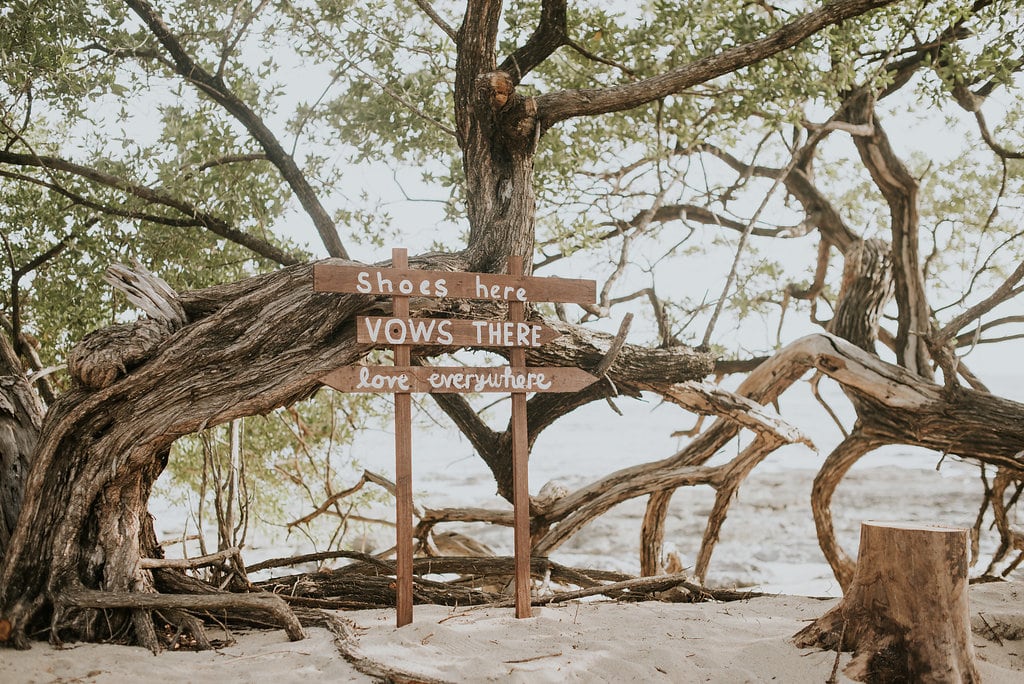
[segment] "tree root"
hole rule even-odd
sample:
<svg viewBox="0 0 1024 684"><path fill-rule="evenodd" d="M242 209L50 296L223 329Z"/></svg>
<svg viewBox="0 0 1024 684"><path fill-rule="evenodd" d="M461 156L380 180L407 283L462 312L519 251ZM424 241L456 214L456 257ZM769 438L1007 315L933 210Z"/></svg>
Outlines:
<svg viewBox="0 0 1024 684"><path fill-rule="evenodd" d="M342 656L358 671L377 680L399 684L444 684L441 680L427 678L420 674L415 674L372 660L359 652L355 634L355 628L350 622L335 615L323 612L323 625L334 634L336 647Z"/></svg>
<svg viewBox="0 0 1024 684"><path fill-rule="evenodd" d="M152 623L151 610L170 609L196 611L213 611L239 609L266 613L272 616L284 629L290 640L297 641L306 637L299 620L281 597L267 593L241 594L225 593L197 595L110 592L97 590L79 589L62 593L55 602L57 609L54 615L60 615L65 607L100 609L127 608L132 610L132 621L137 636L143 646L155 652L162 649Z"/></svg>

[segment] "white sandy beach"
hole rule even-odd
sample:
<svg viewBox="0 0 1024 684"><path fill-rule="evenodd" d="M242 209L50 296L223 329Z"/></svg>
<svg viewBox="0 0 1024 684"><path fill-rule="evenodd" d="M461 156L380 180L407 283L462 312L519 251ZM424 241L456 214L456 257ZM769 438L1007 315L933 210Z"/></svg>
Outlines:
<svg viewBox="0 0 1024 684"><path fill-rule="evenodd" d="M786 594L727 603L684 604L593 601L540 608L532 619L515 620L512 608L457 608L417 605L413 624L398 629L391 609L337 613L352 626L344 649L370 667L375 663L405 674L410 681L500 682L826 682L832 671L836 654L794 648L789 639L809 621L821 616L837 599L818 600L805 595L837 597L839 590L818 548L809 503L812 482L821 456L797 446L774 455L751 474L732 506L710 568L709 584ZM345 660L332 631L311 627L306 640L290 643L282 631L219 633L212 629L210 637L231 643L211 652L166 652L156 656L140 648L74 643L59 651L41 642L25 653L0 649L0 683L96 682L363 682L375 680ZM977 468L947 459L936 473L937 455L893 450L866 458L843 481L832 503L838 537L851 555L855 555L860 521L871 519L932 521L970 527L980 502ZM974 586L971 591L974 637L981 676L987 682L1024 682L1024 571L1017 569L1008 582ZM560 479L575 488L632 461L667 454L666 429L649 429L653 442L630 454L628 437L615 432L599 449L579 431L539 444L531 464L531 488L535 493L547 479ZM430 435L417 435L415 478L417 502L426 507L507 505L493 497L493 480L466 444L430 445ZM551 557L563 564L637 572L637 547L644 500L638 499L622 504L588 526ZM665 533L687 566L695 556L713 496L708 488L688 488L675 494ZM475 536L501 554L511 554L511 530L473 525L453 525L446 528ZM302 550L291 539L244 550L247 563ZM159 536L169 539L181 534L173 507L156 512ZM362 464L387 472L391 440L384 434L374 463L361 448ZM984 567L997 538L987 531L975 575Z"/></svg>
<svg viewBox="0 0 1024 684"><path fill-rule="evenodd" d="M588 602L542 607L532 619L516 620L512 608L456 608L417 605L413 624L397 629L392 609L337 613L353 627L344 647L353 655L404 673L410 681L511 682L825 682L832 670L836 654L796 649L788 639L807 623L823 614L835 602L790 594L734 602L704 604ZM281 630L224 634L211 629L211 638L232 642L211 652L171 652L154 656L142 648L74 643L59 651L41 642L25 653L0 649L0 683L136 682L146 680L177 682L358 682L375 681L345 660L331 631L311 627L306 640L290 643ZM711 569L712 583L774 591L838 595L838 589L818 550L807 503L813 470L766 468L754 472L733 507ZM972 474L966 467L959 477L954 470L867 468L853 471L838 491L835 503L838 531L853 554L860 520L873 518L938 519L953 524L969 524L976 514ZM1019 570L1010 576L1015 582L977 585L971 591L975 645L984 682L1024 681L1024 583ZM599 519L555 556L561 562L590 567L633 564L643 501L634 501ZM679 492L667 532L685 558L695 552L710 499L708 491ZM482 536L499 548L508 531L496 530ZM482 533L480 526L466 526L465 533Z"/></svg>
<svg viewBox="0 0 1024 684"><path fill-rule="evenodd" d="M416 606L413 624L396 629L393 610L378 610L340 613L356 627L349 648L355 656L396 670L411 680L465 682L826 682L835 661L835 653L796 649L788 639L808 621L821 615L835 600L774 596L734 602L697 604L589 602L539 608L533 618L517 620L509 608L454 609L438 606ZM332 632L314 627L304 641L289 643L281 630L232 634L235 644L204 653L165 653L155 656L140 648L76 643L58 651L42 643L26 652L0 651L0 681L11 683L167 681L172 682L374 682L346 661L337 649ZM976 585L971 592L975 644L981 676L986 683L1020 682L1024 672L1024 585L1017 583ZM840 667L850 659L843 654Z"/></svg>

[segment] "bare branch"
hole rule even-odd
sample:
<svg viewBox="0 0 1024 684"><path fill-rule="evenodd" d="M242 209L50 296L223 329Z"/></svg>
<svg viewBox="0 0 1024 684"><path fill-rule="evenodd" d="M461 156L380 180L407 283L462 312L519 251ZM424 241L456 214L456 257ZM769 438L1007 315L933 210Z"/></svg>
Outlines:
<svg viewBox="0 0 1024 684"><path fill-rule="evenodd" d="M931 342L935 344L944 345L954 338L966 325L982 316L1006 300L1020 294L1024 288L1016 287L1024 277L1024 262L1022 262L1006 280L990 295L982 301L957 316L931 336Z"/></svg>
<svg viewBox="0 0 1024 684"><path fill-rule="evenodd" d="M986 331L999 326L1009 324L1024 324L1024 316L1006 316L982 324L973 330L959 335L955 338L954 343L956 347L971 346L977 344L983 344L994 340L980 338L980 334ZM1008 338L1018 337L1016 336L1006 336L998 340L1003 341Z"/></svg>
<svg viewBox="0 0 1024 684"><path fill-rule="evenodd" d="M617 69L630 76L637 77L637 72L622 64L600 56L588 50L576 41L571 39L566 41L566 45L584 57L592 61L607 65Z"/></svg>
<svg viewBox="0 0 1024 684"><path fill-rule="evenodd" d="M453 42L458 42L458 35L455 29L449 24L435 11L430 3L425 0L414 0L415 4L428 15L429 18L451 38Z"/></svg>
<svg viewBox="0 0 1024 684"><path fill-rule="evenodd" d="M984 116L981 110L977 109L974 113L979 129L981 136L988 147L998 156L1004 159L1024 159L1024 151L1014 151L999 144L993 137L989 130Z"/></svg>

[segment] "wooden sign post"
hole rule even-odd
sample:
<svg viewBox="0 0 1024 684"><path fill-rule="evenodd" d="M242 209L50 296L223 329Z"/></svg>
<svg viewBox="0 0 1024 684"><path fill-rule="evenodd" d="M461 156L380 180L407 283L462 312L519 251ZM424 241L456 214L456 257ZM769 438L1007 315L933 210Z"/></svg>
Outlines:
<svg viewBox="0 0 1024 684"><path fill-rule="evenodd" d="M577 392L598 379L577 368L526 367L525 348L542 346L559 335L546 326L525 321L525 305L529 300L572 303L592 302L596 297L596 281L524 276L522 257L509 257L509 275L415 270L408 267L407 250L396 248L392 254L392 268L315 264L313 285L316 291L385 295L393 297L392 317L357 317L357 338L359 342L391 345L394 349L394 367L345 366L322 377L323 383L344 392L394 393L395 399L396 479L396 602L398 627L412 622L412 537L411 392L447 393L505 392L511 394L516 617L530 617L530 527L528 473L528 439L526 395L533 392ZM412 345L510 347L510 365L504 368L482 367L412 367L409 351ZM507 321L409 318L409 297L482 299L509 302Z"/></svg>

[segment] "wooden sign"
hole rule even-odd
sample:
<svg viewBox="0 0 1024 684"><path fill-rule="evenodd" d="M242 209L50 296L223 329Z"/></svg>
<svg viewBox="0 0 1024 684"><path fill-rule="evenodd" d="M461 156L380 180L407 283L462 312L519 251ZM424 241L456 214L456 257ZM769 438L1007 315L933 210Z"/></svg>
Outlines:
<svg viewBox="0 0 1024 684"><path fill-rule="evenodd" d="M597 381L597 378L580 369L568 367L530 367L519 369L508 367L387 367L345 366L321 378L322 382L340 391L379 393L408 392L421 393L505 393L572 392L578 391Z"/></svg>
<svg viewBox="0 0 1024 684"><path fill-rule="evenodd" d="M357 341L364 343L372 343L455 346L496 347L539 347L559 337L560 333L547 326L538 323L505 321L380 317L357 317Z"/></svg>
<svg viewBox="0 0 1024 684"><path fill-rule="evenodd" d="M416 270L408 268L407 251L394 249L391 268L315 264L313 288L317 291L392 296L392 317L357 317L357 341L394 347L394 367L344 366L321 378L321 382L344 392L394 393L395 399L396 478L396 607L398 627L412 622L412 535L411 392L442 393L502 392L511 394L511 442L512 446L516 617L531 616L530 577L530 524L528 478L528 453L527 394L537 392L576 392L598 379L578 368L526 367L524 349L539 347L560 335L549 327L524 320L526 301L591 302L596 298L596 281L524 276L522 257L509 257L509 275ZM411 366L411 345L509 347L510 366L497 368ZM409 297L480 299L508 302L508 321L409 318Z"/></svg>
<svg viewBox="0 0 1024 684"><path fill-rule="evenodd" d="M588 280L457 272L415 270L411 269L362 267L319 263L314 265L314 290L321 292L331 292L420 297L491 300L498 301L539 301L569 303L590 302L596 300L596 281Z"/></svg>

